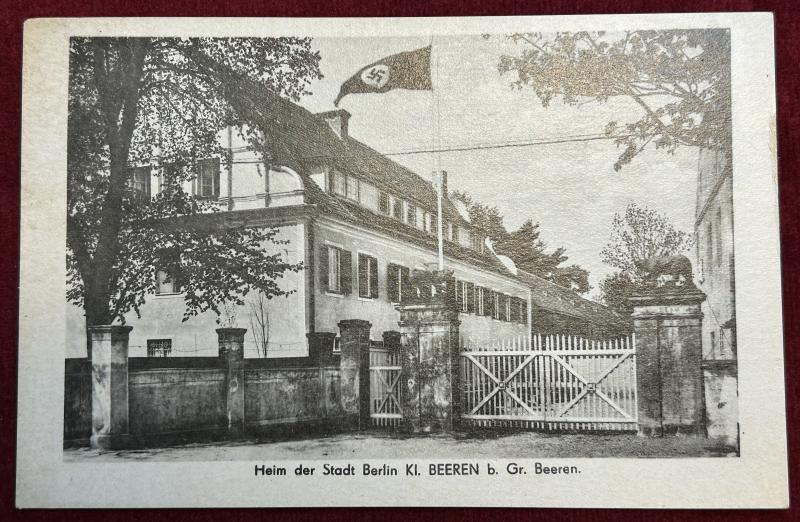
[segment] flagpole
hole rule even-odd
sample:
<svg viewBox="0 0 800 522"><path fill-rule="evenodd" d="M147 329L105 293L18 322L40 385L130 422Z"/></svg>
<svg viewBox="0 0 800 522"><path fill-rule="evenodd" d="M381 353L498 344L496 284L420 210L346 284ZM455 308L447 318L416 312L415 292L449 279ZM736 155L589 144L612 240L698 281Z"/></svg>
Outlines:
<svg viewBox="0 0 800 522"><path fill-rule="evenodd" d="M443 234L443 191L444 185L440 157L438 152L434 152L435 164L435 178L437 185L437 220L438 252L438 267L439 271L444 271ZM434 82L432 89L434 104L433 122L434 134L434 151L439 150L441 127L440 129L438 84L439 76L439 57L438 52L434 56ZM433 55L433 49L434 35L431 33L431 54Z"/></svg>

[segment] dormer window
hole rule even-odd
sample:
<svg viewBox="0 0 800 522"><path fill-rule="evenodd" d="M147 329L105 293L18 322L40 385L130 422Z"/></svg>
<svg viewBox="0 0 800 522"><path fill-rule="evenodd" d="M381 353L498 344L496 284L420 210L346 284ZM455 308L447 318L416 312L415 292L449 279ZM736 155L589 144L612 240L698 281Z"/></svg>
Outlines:
<svg viewBox="0 0 800 522"><path fill-rule="evenodd" d="M384 214L388 215L390 212L390 196L384 192L380 192L379 197L379 211Z"/></svg>
<svg viewBox="0 0 800 522"><path fill-rule="evenodd" d="M413 204L407 203L406 208L406 223L412 226L416 226L416 209Z"/></svg>
<svg viewBox="0 0 800 522"><path fill-rule="evenodd" d="M343 174L336 172L331 172L332 180L332 190L334 194L339 195L345 197L347 196L347 177Z"/></svg>
<svg viewBox="0 0 800 522"><path fill-rule="evenodd" d="M403 204L402 200L397 200L399 199L392 198L392 216L398 220L402 220L403 216Z"/></svg>

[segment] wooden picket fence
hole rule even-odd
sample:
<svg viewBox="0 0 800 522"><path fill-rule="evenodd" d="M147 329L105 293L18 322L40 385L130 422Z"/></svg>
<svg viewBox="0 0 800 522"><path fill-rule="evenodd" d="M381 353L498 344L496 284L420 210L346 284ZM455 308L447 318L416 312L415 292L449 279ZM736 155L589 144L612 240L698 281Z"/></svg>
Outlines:
<svg viewBox="0 0 800 522"><path fill-rule="evenodd" d="M607 340L595 340L563 335L535 335L493 342L465 342L461 351L462 419L466 424L483 427L519 427L535 429L566 431L611 431L636 429L637 413L635 341L634 335Z"/></svg>

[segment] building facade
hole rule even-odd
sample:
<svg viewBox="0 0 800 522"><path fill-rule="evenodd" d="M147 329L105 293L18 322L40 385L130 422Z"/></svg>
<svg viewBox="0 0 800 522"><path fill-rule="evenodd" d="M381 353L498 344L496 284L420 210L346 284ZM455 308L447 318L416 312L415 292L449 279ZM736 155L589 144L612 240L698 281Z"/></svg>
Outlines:
<svg viewBox="0 0 800 522"><path fill-rule="evenodd" d="M271 252L279 251L288 263L302 263L302 270L284 273L278 284L290 294L265 300L252 291L244 306L226 307L222 319L210 312L183 320L184 304L178 277L158 271L157 293L142 307L140 318L132 314L125 321L134 327L130 337L130 356L203 356L217 354L215 330L220 322L249 329L244 348L247 357L296 357L308 354L307 333L338 332L338 322L345 319L363 319L372 323L371 338L381 340L383 332L397 330L400 317L396 307L409 297L411 272L429 269L437 264L437 195L433 184L349 136L347 111L339 110L315 115L286 100L274 98L281 122L267 161L251 150L244 138L229 128L219 134L228 154L224 157L199 160L194 178L186 182L183 190L212 201L223 211L194 217L197 225L275 227L279 242L265 246ZM466 211L444 196L442 207L445 269L454 273L453 295L461 313L461 336L471 342L527 336L535 323L530 314L562 313L566 307L573 326L598 320L606 309L531 275L522 274L495 253L469 221ZM132 169L131 186L144 200L157 194L169 169L157 163ZM85 357L85 326L80 309L68 304L68 357ZM441 190L448 195L445 172Z"/></svg>
<svg viewBox="0 0 800 522"><path fill-rule="evenodd" d="M718 150L702 149L699 154L697 195L695 219L695 261L697 285L707 296L702 306L703 318L703 359L735 359L736 352L735 276L733 230L733 183L731 166L727 153Z"/></svg>

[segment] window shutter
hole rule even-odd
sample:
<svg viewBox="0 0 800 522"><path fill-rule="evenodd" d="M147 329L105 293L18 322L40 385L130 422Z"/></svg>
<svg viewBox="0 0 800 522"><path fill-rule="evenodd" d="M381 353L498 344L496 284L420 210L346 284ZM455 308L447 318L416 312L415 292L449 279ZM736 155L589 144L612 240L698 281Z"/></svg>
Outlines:
<svg viewBox="0 0 800 522"><path fill-rule="evenodd" d="M370 293L370 297L375 298L379 298L379 287L378 270L377 259L373 258L368 258L369 262Z"/></svg>
<svg viewBox="0 0 800 522"><path fill-rule="evenodd" d="M213 175L213 198L219 198L220 192L220 159L217 157L211 159L211 167Z"/></svg>
<svg viewBox="0 0 800 522"><path fill-rule="evenodd" d="M401 274L401 286L399 292L400 293L399 298L400 302L404 302L408 300L413 294L413 289L411 285L410 278L410 269L405 267L399 267L399 271Z"/></svg>
<svg viewBox="0 0 800 522"><path fill-rule="evenodd" d="M317 261L318 263L318 269L320 285L323 292L328 291L330 287L329 278L329 266L328 261L329 257L328 249L330 248L324 245L320 247Z"/></svg>
<svg viewBox="0 0 800 522"><path fill-rule="evenodd" d="M453 295L455 307L458 311L461 311L461 291L460 287L461 283L458 279L453 279Z"/></svg>
<svg viewBox="0 0 800 522"><path fill-rule="evenodd" d="M475 287L473 283L467 283L466 294L467 292L467 313L475 313Z"/></svg>
<svg viewBox="0 0 800 522"><path fill-rule="evenodd" d="M341 288L342 294L348 294L352 293L352 255L350 251L342 250L340 252Z"/></svg>
<svg viewBox="0 0 800 522"><path fill-rule="evenodd" d="M528 322L528 304L526 300L522 299L521 300L521 321L519 321L523 324L527 324Z"/></svg>
<svg viewBox="0 0 800 522"><path fill-rule="evenodd" d="M390 302L397 303L401 301L399 289L399 280L398 282L399 269L398 265L390 263L387 266L387 294Z"/></svg>
<svg viewBox="0 0 800 522"><path fill-rule="evenodd" d="M368 258L363 254L358 254L358 295L361 297L369 297L368 292L368 279L369 275L368 270Z"/></svg>
<svg viewBox="0 0 800 522"><path fill-rule="evenodd" d="M494 299L493 292L489 289L484 289L484 316L494 317Z"/></svg>

